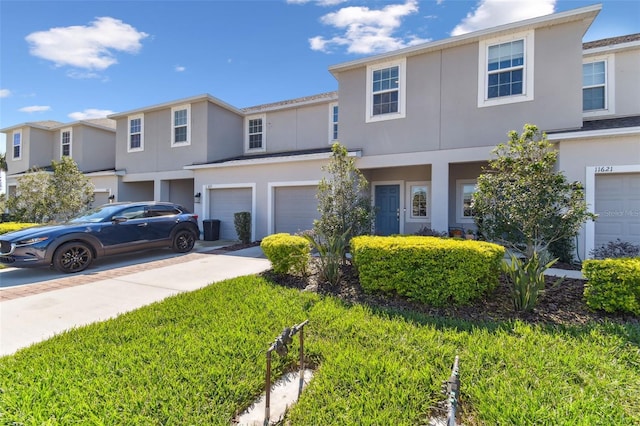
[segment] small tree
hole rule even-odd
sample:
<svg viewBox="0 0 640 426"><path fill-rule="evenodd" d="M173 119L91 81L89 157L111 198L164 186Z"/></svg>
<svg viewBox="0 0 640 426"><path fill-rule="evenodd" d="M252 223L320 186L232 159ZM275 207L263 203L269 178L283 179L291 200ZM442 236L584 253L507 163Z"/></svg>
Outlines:
<svg viewBox="0 0 640 426"><path fill-rule="evenodd" d="M530 310L536 305L539 292L543 290L545 285L544 271L558 260L547 261L547 251L551 244L575 237L586 220L596 216L588 212L581 183L569 183L563 174L554 170L558 154L535 125L526 124L521 135L514 131L509 132L509 143L498 145L493 152L498 157L489 162L489 167L478 179L477 190L473 198L473 208L477 226L486 239L504 244L511 252L511 260L502 267L511 280L514 307L519 310ZM522 262L514 253L522 255L526 258Z"/></svg>
<svg viewBox="0 0 640 426"><path fill-rule="evenodd" d="M38 169L33 169L28 173L15 179L17 183L15 193L10 196L7 201L7 207L16 221L39 223L43 222L48 219L50 212L50 203L47 194L50 183L50 177L48 172Z"/></svg>
<svg viewBox="0 0 640 426"><path fill-rule="evenodd" d="M373 209L367 193L368 183L366 179L356 167L354 159L348 156L348 150L337 142L332 145L332 156L328 164L322 168L330 177L322 179L318 187L318 210L322 216L314 222L314 229L322 238L333 239L343 236L349 241L351 237L370 233L373 217Z"/></svg>
<svg viewBox="0 0 640 426"><path fill-rule="evenodd" d="M88 208L93 201L94 197L94 186L91 182L78 168L76 163L69 156L63 156L59 162L52 162L53 172L51 178L48 192L51 202L51 210L50 214L53 219L65 221L69 219Z"/></svg>
<svg viewBox="0 0 640 426"><path fill-rule="evenodd" d="M81 173L72 159L64 156L60 162L52 161L52 173L39 169L35 169L17 179L16 193L8 199L7 206L17 220L32 222L40 222L56 220L67 220L88 208L93 199L93 185L88 178Z"/></svg>
<svg viewBox="0 0 640 426"><path fill-rule="evenodd" d="M484 236L489 240L498 242L530 259L534 253L540 254L548 249L550 244L565 239L575 237L586 220L596 218L587 208L582 185L578 182L570 183L561 172L557 172L554 168L557 161L557 153L535 125L526 124L521 135L514 131L509 132L509 142L498 145L493 151L497 158L489 162L489 167L478 179L477 190L473 198L473 207L477 225Z"/></svg>
<svg viewBox="0 0 640 426"><path fill-rule="evenodd" d="M318 200L318 210L321 215L320 219L314 221L314 233L306 237L317 251L320 257L320 272L322 277L331 284L336 284L341 276L341 265L345 259L351 237L370 233L373 217L373 209L366 193L368 186L367 180L355 166L355 161L349 156L346 148L337 142L332 145L332 156L329 163L321 169L329 174L329 178L323 178L319 184L317 196Z"/></svg>

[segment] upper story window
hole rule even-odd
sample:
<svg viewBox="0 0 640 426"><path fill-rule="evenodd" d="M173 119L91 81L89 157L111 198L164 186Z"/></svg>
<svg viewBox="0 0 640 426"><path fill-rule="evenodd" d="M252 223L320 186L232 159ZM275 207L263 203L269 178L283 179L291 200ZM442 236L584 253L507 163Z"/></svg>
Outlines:
<svg viewBox="0 0 640 426"><path fill-rule="evenodd" d="M488 90L487 97L490 98L515 95L519 95L523 93L524 64L524 40L518 40L488 47L488 62L487 66L488 78Z"/></svg>
<svg viewBox="0 0 640 426"><path fill-rule="evenodd" d="M182 145L186 145L190 144L190 105L181 106L172 108L172 146Z"/></svg>
<svg viewBox="0 0 640 426"><path fill-rule="evenodd" d="M582 70L583 82L583 113L587 116L591 116L605 114L610 114L614 112L613 107L614 103L612 98L614 91L613 73L608 72L613 68L614 55L604 56L605 57L590 58L588 62L584 62Z"/></svg>
<svg viewBox="0 0 640 426"><path fill-rule="evenodd" d="M72 139L72 129L65 129L61 131L61 156L66 156L71 157Z"/></svg>
<svg viewBox="0 0 640 426"><path fill-rule="evenodd" d="M524 101L533 100L533 31L516 34L510 36L487 40L480 42L479 61L480 66L479 75L478 107L489 106Z"/></svg>
<svg viewBox="0 0 640 426"><path fill-rule="evenodd" d="M21 159L22 149L22 133L21 131L17 131L13 133L12 148L13 149L12 154L12 159L17 160Z"/></svg>
<svg viewBox="0 0 640 426"><path fill-rule="evenodd" d="M266 138L265 129L266 116L263 113L262 115L247 117L245 121L245 151L264 151L265 149Z"/></svg>
<svg viewBox="0 0 640 426"><path fill-rule="evenodd" d="M367 67L367 77L366 122L371 122L405 117L406 97L406 60L404 57L402 60L380 64L371 65Z"/></svg>
<svg viewBox="0 0 640 426"><path fill-rule="evenodd" d="M329 143L332 143L338 140L338 131L339 117L338 112L339 114L339 108L337 103L331 103L329 106L329 122L330 126L329 131Z"/></svg>
<svg viewBox="0 0 640 426"><path fill-rule="evenodd" d="M128 152L140 151L144 150L144 117L141 115L137 116L132 116L128 118Z"/></svg>

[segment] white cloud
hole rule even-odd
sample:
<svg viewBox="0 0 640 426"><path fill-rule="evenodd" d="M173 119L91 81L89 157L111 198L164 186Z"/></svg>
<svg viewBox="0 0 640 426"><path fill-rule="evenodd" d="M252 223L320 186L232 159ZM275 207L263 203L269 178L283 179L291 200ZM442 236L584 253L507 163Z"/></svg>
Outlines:
<svg viewBox="0 0 640 426"><path fill-rule="evenodd" d="M106 116L114 113L115 112L110 110L90 109L85 109L84 111L71 113L68 115L71 119L79 121L79 120L83 120L101 118L105 118Z"/></svg>
<svg viewBox="0 0 640 426"><path fill-rule="evenodd" d="M402 26L402 18L418 12L418 0L408 0L402 4L390 4L379 10L373 10L367 7L346 7L334 12L325 15L320 19L323 24L332 26L345 32L328 39L318 35L309 39L311 49L326 52L334 46L346 46L349 53L365 54L385 52L430 41L412 35L401 37L393 35Z"/></svg>
<svg viewBox="0 0 640 426"><path fill-rule="evenodd" d="M0 89L0 98L5 98L11 96L11 91L8 89Z"/></svg>
<svg viewBox="0 0 640 426"><path fill-rule="evenodd" d="M51 110L51 106L41 106L35 105L33 106L29 106L21 108L17 111L29 113L39 112L43 112Z"/></svg>
<svg viewBox="0 0 640 426"><path fill-rule="evenodd" d="M175 71L178 72L182 72L186 71L186 67L178 65L176 66L175 67Z"/></svg>
<svg viewBox="0 0 640 426"><path fill-rule="evenodd" d="M474 11L469 13L453 30L450 35L455 36L495 26L523 20L553 13L555 8L556 0L521 0L517 1L509 0L482 0Z"/></svg>
<svg viewBox="0 0 640 426"><path fill-rule="evenodd" d="M141 40L149 35L139 31L120 20L109 17L99 17L87 26L76 26L52 28L46 31L35 32L28 35L26 39L30 46L30 54L53 62L58 66L69 66L93 70L103 70L116 63L115 52L137 53L142 47Z"/></svg>

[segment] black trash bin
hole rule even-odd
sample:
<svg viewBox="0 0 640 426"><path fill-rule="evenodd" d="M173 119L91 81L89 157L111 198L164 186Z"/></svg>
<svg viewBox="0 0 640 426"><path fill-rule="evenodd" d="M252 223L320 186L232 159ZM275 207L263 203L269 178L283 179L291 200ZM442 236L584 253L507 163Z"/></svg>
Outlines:
<svg viewBox="0 0 640 426"><path fill-rule="evenodd" d="M215 241L220 239L219 235L220 231L220 220L203 220L204 236L204 241Z"/></svg>

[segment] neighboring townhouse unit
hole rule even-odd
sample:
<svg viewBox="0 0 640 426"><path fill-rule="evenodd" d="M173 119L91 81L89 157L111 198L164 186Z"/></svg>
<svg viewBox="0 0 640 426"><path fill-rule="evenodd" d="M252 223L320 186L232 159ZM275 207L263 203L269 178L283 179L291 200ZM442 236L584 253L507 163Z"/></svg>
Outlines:
<svg viewBox="0 0 640 426"><path fill-rule="evenodd" d="M89 177L94 185L95 205L106 203L116 187L119 178L115 170L115 121L105 118L83 120L70 123L62 123L55 121L28 122L2 129L0 131L6 135L6 149L7 173L6 180L7 194L14 194L17 183L17 178L36 168L50 171L52 160L59 160L64 156L71 157L77 164L79 169Z"/></svg>
<svg viewBox="0 0 640 426"><path fill-rule="evenodd" d="M338 82L338 91L242 109L238 109L206 94L110 115L117 124L113 150L115 159L108 174L111 181L102 184L116 200L159 200L177 202L197 213L201 220L220 219L220 239L236 239L234 212L249 211L252 215L252 240L259 240L272 233L309 230L318 216L316 193L334 141L344 144L369 182L371 199L376 208L374 234L412 234L424 226L438 231L474 228L472 198L477 180L497 144L507 141L509 130L521 131L524 123L535 123L556 145L559 152L558 168L571 180L584 183L588 202L600 219L586 224L577 241L579 258L585 258L594 246L619 238L640 244L640 34L582 43L583 36L601 9L599 4L509 24L335 65L328 69ZM72 125L32 123L6 128L10 181L33 165L44 165L68 148L75 159L77 142L75 129L71 148L61 132ZM32 145L49 147L47 152L28 152Z"/></svg>
<svg viewBox="0 0 640 426"><path fill-rule="evenodd" d="M209 95L202 95L115 114L108 116L117 122L115 156L116 169L124 173L122 184L116 192L116 200L121 201L158 200L170 200L193 210L194 205L194 172L183 167L200 162L210 162L239 155L243 152L243 137L242 133L244 116L243 112Z"/></svg>
<svg viewBox="0 0 640 426"><path fill-rule="evenodd" d="M596 222L588 221L580 243L587 254L595 247L619 239L640 244L640 33L591 42L584 44L583 67L583 125L580 129L549 134L549 139L558 143L559 155L559 168L571 179L585 184L587 202L599 216Z"/></svg>
<svg viewBox="0 0 640 426"><path fill-rule="evenodd" d="M201 162L185 168L194 172L195 190L202 195L201 202L196 207L202 218L220 219L220 236L224 239L235 239L234 212L251 211L253 238L258 239L275 232L295 232L312 228L313 220L318 217L316 193L318 184L322 176L322 167L330 156L331 146L338 134L337 111L337 92L331 92L318 95L244 109L242 150L237 156L210 162Z"/></svg>

